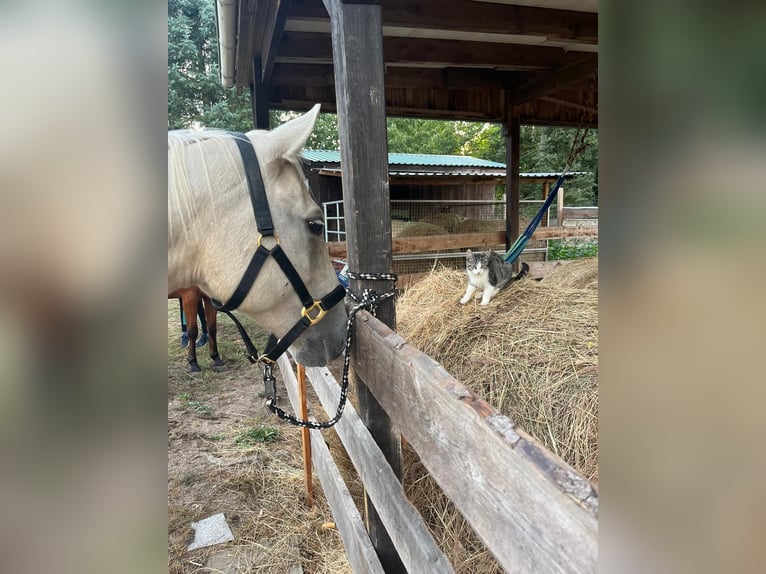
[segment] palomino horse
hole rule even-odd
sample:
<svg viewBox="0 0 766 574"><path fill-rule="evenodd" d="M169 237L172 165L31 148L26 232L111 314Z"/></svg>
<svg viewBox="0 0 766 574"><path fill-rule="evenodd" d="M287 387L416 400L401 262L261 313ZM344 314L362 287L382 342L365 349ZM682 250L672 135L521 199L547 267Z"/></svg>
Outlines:
<svg viewBox="0 0 766 574"><path fill-rule="evenodd" d="M322 211L310 195L300 164L299 153L312 131L319 109L318 104L311 111L270 131L251 131L237 141L233 134L218 131L168 132L168 291L196 284L214 300L225 302L242 299L226 307L238 307L266 330L291 343L289 349L298 362L307 366L323 366L342 353L345 342L347 314L338 291L338 280L324 241ZM255 152L256 161L243 166L244 147ZM253 267L257 268L252 286L243 288ZM251 198L252 178L263 186ZM263 204L269 215L264 225ZM256 261L258 253L266 253L261 262ZM273 227L273 235L264 230L269 224ZM296 332L303 333L293 340Z"/></svg>
<svg viewBox="0 0 766 574"><path fill-rule="evenodd" d="M169 294L168 298L180 298L187 325L187 332L189 339L187 358L192 373L201 371L197 361L196 344L198 333L197 312L200 302L202 302L204 311L205 321L207 325L209 350L214 369L225 366L219 355L217 345L217 312L209 297L202 292L197 286L177 289Z"/></svg>

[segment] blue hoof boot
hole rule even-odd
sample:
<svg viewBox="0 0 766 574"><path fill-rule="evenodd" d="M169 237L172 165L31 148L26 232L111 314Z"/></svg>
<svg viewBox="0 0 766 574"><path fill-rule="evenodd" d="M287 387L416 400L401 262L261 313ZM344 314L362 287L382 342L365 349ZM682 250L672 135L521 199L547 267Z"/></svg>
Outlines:
<svg viewBox="0 0 766 574"><path fill-rule="evenodd" d="M183 332L181 338L181 347L187 347L189 342L188 334L185 332Z"/></svg>
<svg viewBox="0 0 766 574"><path fill-rule="evenodd" d="M208 335L207 333L203 333L197 341L196 343L196 347L201 347L208 343Z"/></svg>

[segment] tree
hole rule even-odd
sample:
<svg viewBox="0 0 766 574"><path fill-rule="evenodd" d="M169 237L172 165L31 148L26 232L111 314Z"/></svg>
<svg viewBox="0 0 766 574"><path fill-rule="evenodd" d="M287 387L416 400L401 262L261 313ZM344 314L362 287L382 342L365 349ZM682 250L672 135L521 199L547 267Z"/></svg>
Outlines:
<svg viewBox="0 0 766 574"><path fill-rule="evenodd" d="M249 94L237 95L235 90L222 88L219 76L215 3L208 0L168 0L168 129L175 129L195 127L213 127L241 131L252 129L252 114Z"/></svg>

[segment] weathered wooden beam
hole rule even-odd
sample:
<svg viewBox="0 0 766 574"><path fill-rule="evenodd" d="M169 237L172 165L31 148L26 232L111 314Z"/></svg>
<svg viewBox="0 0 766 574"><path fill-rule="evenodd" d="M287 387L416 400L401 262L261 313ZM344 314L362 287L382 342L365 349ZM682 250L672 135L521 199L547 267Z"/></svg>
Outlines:
<svg viewBox="0 0 766 574"><path fill-rule="evenodd" d="M586 220L598 219L598 207L563 207L562 220L573 219L588 219Z"/></svg>
<svg viewBox="0 0 766 574"><path fill-rule="evenodd" d="M353 406L348 403L341 419L334 427L340 438L365 487L366 492L374 504L408 572L438 573L451 573L453 569L447 558L434 541L421 516L408 499L398 478L391 469L383 454L373 440ZM340 395L339 385L327 368L307 368L307 374L326 412L331 414L337 406Z"/></svg>
<svg viewBox="0 0 766 574"><path fill-rule="evenodd" d="M360 572L372 574L385 574L384 570L366 531L361 517L339 471L336 466L320 431L310 430L312 457L324 494L330 506L353 572ZM294 412L298 412L300 405L298 383L287 355L282 355L278 361L283 380Z"/></svg>
<svg viewBox="0 0 766 574"><path fill-rule="evenodd" d="M439 69L415 68L392 66L385 70L385 88L456 89L466 89L503 88L519 82L521 78L528 78L529 74L524 72L506 72L484 69L449 68ZM279 63L274 66L271 78L272 85L287 86L333 87L335 82L333 68L330 64L292 63Z"/></svg>
<svg viewBox="0 0 766 574"><path fill-rule="evenodd" d="M382 2L382 26L449 31L465 31L511 35L544 36L548 38L585 44L596 45L598 40L598 21L597 14L523 6L505 6L497 4L472 2L465 0L421 0L417 2ZM290 15L290 19L316 21L328 18L320 0L296 0Z"/></svg>
<svg viewBox="0 0 766 574"><path fill-rule="evenodd" d="M547 102L587 112L591 114L597 114L598 110L592 107L586 106L573 102L559 98L551 96L543 96L538 99Z"/></svg>
<svg viewBox="0 0 766 574"><path fill-rule="evenodd" d="M513 114L513 102L510 95L510 91L506 89L506 120L504 124L506 151L506 232L505 244L508 251L520 234L520 183L519 172L520 150L520 118ZM519 271L519 264L517 260L513 262L514 271Z"/></svg>
<svg viewBox="0 0 766 574"><path fill-rule="evenodd" d="M262 65L260 56L256 56L253 61L252 82L250 86L251 94L251 103L253 114L254 129L268 130L270 127L269 123L268 90L267 85L263 83Z"/></svg>
<svg viewBox="0 0 766 574"><path fill-rule="evenodd" d="M507 70L554 70L574 62L582 56L577 53L567 53L559 48L512 44L414 38L386 37L383 41L383 53L386 63L454 66L501 67ZM277 57L277 62L300 63L332 63L332 52L330 39L327 35L318 33L284 32Z"/></svg>
<svg viewBox="0 0 766 574"><path fill-rule="evenodd" d="M543 96L591 76L597 71L598 63L598 55L591 55L563 66L559 69L541 75L513 88L513 103L517 106L529 100Z"/></svg>
<svg viewBox="0 0 766 574"><path fill-rule="evenodd" d="M257 38L258 47L264 31L263 27L266 4L255 0L240 0L238 15L238 23L236 45L236 85L246 87L252 85L253 73L252 65L255 57L259 55L253 50Z"/></svg>
<svg viewBox="0 0 766 574"><path fill-rule="evenodd" d="M391 415L393 421L417 452L422 463L507 572L547 572L594 573L597 567L597 524L598 494L589 482L563 461L551 453L480 397L463 386L438 363L412 346L367 312L361 312L355 331L354 351L360 357L356 369L367 381L375 396Z"/></svg>
<svg viewBox="0 0 766 574"><path fill-rule="evenodd" d="M269 10L265 25L265 30L260 48L260 52L263 66L263 76L265 83L270 83L270 78L282 38L287 17L291 4L292 0L281 0L277 2L269 2Z"/></svg>
<svg viewBox="0 0 766 574"><path fill-rule="evenodd" d="M382 35L380 5L343 3L339 0L328 0L332 34L332 52L335 76L345 215L350 268L355 271L369 273L390 273L392 264L388 170ZM400 435L392 426L388 416L369 391L362 377L354 376L359 412L396 476L402 477L402 459ZM373 503L367 498L367 524L371 539L386 572L405 572L404 567ZM351 280L351 289L359 295L365 287L383 291L393 287L389 281ZM378 307L378 317L395 329L395 308L391 299ZM358 359L352 355L352 365Z"/></svg>
<svg viewBox="0 0 766 574"><path fill-rule="evenodd" d="M469 248L491 249L504 244L506 235L504 231L489 233L479 233L397 238L392 240L393 251L395 255ZM533 234L530 240L556 239L598 237L598 229L587 227L566 227L554 226L552 227L539 227ZM328 242L328 249L331 257L346 259L348 255L346 242Z"/></svg>

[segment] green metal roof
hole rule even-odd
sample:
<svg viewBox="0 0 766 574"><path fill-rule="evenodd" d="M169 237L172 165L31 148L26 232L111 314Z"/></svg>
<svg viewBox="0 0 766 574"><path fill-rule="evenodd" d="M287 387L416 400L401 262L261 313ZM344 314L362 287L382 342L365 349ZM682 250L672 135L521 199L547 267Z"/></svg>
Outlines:
<svg viewBox="0 0 766 574"><path fill-rule="evenodd" d="M403 165L441 167L471 167L505 169L505 164L467 156L396 153L389 153L389 166ZM340 151L314 150L303 150L302 155L305 160L310 162L331 163L341 163Z"/></svg>

